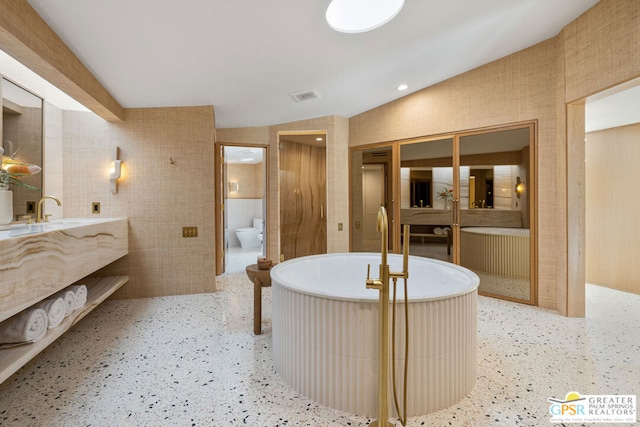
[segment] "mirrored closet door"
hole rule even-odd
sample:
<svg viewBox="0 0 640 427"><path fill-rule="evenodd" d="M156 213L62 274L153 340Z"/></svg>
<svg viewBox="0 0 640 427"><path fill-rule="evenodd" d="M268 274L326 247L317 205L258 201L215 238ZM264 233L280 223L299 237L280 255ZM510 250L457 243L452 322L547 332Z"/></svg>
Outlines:
<svg viewBox="0 0 640 427"><path fill-rule="evenodd" d="M454 196L453 138L447 138L400 145L400 208L401 226L409 225L409 254L452 262L454 254L453 248Z"/></svg>
<svg viewBox="0 0 640 427"><path fill-rule="evenodd" d="M530 188L533 181L531 170L531 141L534 133L531 126L462 135L459 139L460 165L459 169L460 185L460 264L476 273L480 278L479 293L534 304L533 282L531 272L531 237Z"/></svg>
<svg viewBox="0 0 640 427"><path fill-rule="evenodd" d="M390 242L400 249L402 225L410 225L409 250L411 255L431 258L461 264L481 277L479 292L485 295L536 305L535 278L535 232L534 186L535 180L535 123L526 123L493 129L391 143L385 146L353 149L351 153L352 169L352 251L379 251L379 234L375 229L375 216L379 205L384 205L394 218L390 222Z"/></svg>

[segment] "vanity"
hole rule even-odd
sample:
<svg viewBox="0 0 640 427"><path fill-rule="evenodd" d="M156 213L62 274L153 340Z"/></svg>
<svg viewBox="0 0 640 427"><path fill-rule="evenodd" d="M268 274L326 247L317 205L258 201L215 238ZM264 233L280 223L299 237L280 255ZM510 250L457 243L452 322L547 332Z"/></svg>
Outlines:
<svg viewBox="0 0 640 427"><path fill-rule="evenodd" d="M88 294L85 306L66 317L60 325L48 331L46 336L38 342L0 350L0 384L54 341L128 281L129 276L93 277L94 272L128 254L128 220L124 218L66 218L44 223L14 225L10 229L0 231L0 322L45 299L70 285L77 283L86 285Z"/></svg>

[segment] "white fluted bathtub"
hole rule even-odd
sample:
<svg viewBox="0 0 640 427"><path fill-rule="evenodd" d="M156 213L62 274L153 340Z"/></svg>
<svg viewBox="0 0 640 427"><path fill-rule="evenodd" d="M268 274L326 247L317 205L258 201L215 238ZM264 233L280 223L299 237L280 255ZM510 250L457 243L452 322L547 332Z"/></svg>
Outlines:
<svg viewBox="0 0 640 427"><path fill-rule="evenodd" d="M526 278L530 277L530 230L521 228L491 227L465 227L460 230L461 248L461 265L472 270L507 277Z"/></svg>
<svg viewBox="0 0 640 427"><path fill-rule="evenodd" d="M298 392L321 404L335 409L366 416L377 415L377 367L378 291L365 288L367 264L371 264L372 275L377 277L380 255L368 253L341 253L298 258L276 265L272 270L272 315L273 357L276 370L287 383ZM466 269L449 263L420 257L410 257L408 286L410 339L407 408L408 416L422 415L450 406L465 397L473 388L476 378L477 314L477 298L478 276ZM402 371L404 356L404 304L399 302L396 354L399 390L402 389ZM390 271L401 271L402 259L400 255L389 255ZM398 302L403 301L403 287L400 279L398 289Z"/></svg>

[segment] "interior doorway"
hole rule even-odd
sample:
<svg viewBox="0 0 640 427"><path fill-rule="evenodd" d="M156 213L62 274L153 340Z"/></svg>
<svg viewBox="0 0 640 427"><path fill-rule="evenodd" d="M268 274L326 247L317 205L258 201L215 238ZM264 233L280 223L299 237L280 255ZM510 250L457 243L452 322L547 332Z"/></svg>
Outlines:
<svg viewBox="0 0 640 427"><path fill-rule="evenodd" d="M585 108L584 164L585 168L585 222L584 226L585 240L585 282L626 292L640 294L640 284L637 279L640 275L640 269L637 260L640 255L640 244L636 236L640 235L640 225L636 219L636 213L640 205L638 198L624 195L626 189L631 189L640 177L636 164L640 154L640 77L587 98Z"/></svg>
<svg viewBox="0 0 640 427"><path fill-rule="evenodd" d="M267 171L266 162L266 147L236 145L220 144L220 192L222 196L219 226L224 229L220 241L223 249L218 261L223 265L218 274L225 273L229 274L244 272L247 265L255 264L258 257L266 256L267 239L266 230L266 175Z"/></svg>
<svg viewBox="0 0 640 427"><path fill-rule="evenodd" d="M280 234L280 261L310 255L327 253L326 215L326 132L306 132L294 133L280 132L278 141L279 153Z"/></svg>

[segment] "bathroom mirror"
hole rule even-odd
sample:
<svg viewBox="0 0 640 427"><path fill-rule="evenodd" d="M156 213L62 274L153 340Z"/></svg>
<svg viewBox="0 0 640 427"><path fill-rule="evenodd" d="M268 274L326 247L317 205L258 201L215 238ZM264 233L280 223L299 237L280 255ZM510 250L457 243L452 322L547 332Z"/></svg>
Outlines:
<svg viewBox="0 0 640 427"><path fill-rule="evenodd" d="M409 170L410 196L410 206L416 208L430 207L432 203L432 191L431 187L432 181L432 171L428 169L424 170L418 168L414 168Z"/></svg>
<svg viewBox="0 0 640 427"><path fill-rule="evenodd" d="M37 165L43 168L43 100L29 91L15 84L6 78L1 78L2 108L3 112L2 121L2 144L5 156L13 157L17 162ZM42 196L42 192L12 185L14 206L13 207L14 217L27 214L35 216L35 204ZM43 188L43 172L35 175L21 177L22 181L39 189Z"/></svg>

